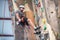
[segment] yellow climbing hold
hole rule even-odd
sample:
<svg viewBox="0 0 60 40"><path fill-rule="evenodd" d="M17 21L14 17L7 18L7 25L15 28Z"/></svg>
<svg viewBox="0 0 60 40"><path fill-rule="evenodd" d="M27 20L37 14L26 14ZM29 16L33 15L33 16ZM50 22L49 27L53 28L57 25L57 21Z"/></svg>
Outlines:
<svg viewBox="0 0 60 40"><path fill-rule="evenodd" d="M46 23L46 19L44 18L43 17L42 22L45 24Z"/></svg>

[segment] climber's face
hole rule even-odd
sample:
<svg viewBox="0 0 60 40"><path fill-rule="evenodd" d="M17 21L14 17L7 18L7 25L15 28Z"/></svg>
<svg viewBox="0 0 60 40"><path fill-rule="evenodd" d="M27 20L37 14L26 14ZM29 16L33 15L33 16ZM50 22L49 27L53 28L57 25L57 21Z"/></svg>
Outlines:
<svg viewBox="0 0 60 40"><path fill-rule="evenodd" d="M22 7L18 9L22 12L24 11L24 8Z"/></svg>

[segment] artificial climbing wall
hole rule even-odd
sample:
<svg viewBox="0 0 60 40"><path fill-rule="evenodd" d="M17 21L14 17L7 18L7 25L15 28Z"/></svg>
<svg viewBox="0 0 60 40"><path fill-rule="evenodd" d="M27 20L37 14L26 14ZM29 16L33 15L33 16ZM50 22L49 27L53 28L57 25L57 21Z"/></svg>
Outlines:
<svg viewBox="0 0 60 40"><path fill-rule="evenodd" d="M46 1L45 2L46 10L47 14L46 12L47 16L48 22L52 27L51 27L55 33L56 35L59 31L58 22L57 17L56 8L55 4L53 0L48 0ZM49 6L49 7L48 8L48 6Z"/></svg>

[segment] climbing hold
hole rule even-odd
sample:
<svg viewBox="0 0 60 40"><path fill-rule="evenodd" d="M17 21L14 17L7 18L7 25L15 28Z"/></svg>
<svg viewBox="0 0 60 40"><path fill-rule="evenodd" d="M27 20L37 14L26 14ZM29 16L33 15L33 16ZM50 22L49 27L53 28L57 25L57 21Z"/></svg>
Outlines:
<svg viewBox="0 0 60 40"><path fill-rule="evenodd" d="M16 2L16 0L13 1Z"/></svg>
<svg viewBox="0 0 60 40"><path fill-rule="evenodd" d="M25 4L28 2L25 0L24 3Z"/></svg>
<svg viewBox="0 0 60 40"><path fill-rule="evenodd" d="M35 0L35 4L38 5L38 0Z"/></svg>
<svg viewBox="0 0 60 40"><path fill-rule="evenodd" d="M44 30L48 29L47 28L45 24L44 26Z"/></svg>
<svg viewBox="0 0 60 40"><path fill-rule="evenodd" d="M41 11L44 12L44 8L41 8Z"/></svg>
<svg viewBox="0 0 60 40"><path fill-rule="evenodd" d="M34 19L36 16L36 14L34 14Z"/></svg>
<svg viewBox="0 0 60 40"><path fill-rule="evenodd" d="M46 23L46 19L44 18L43 17L42 22L45 24Z"/></svg>
<svg viewBox="0 0 60 40"><path fill-rule="evenodd" d="M41 7L40 1L38 4L38 7Z"/></svg>

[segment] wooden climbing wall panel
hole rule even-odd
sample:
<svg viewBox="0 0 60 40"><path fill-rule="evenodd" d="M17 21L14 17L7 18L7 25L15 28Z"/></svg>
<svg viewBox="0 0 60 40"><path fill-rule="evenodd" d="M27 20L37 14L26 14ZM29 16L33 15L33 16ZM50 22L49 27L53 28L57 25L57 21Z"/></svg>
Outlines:
<svg viewBox="0 0 60 40"><path fill-rule="evenodd" d="M34 15L32 11L29 7L29 6L28 2L26 5L25 3L25 9L26 17L30 19L32 19L30 20L34 23L35 22L34 19Z"/></svg>

